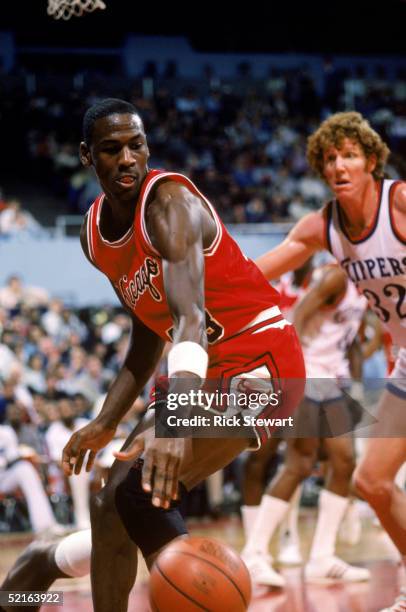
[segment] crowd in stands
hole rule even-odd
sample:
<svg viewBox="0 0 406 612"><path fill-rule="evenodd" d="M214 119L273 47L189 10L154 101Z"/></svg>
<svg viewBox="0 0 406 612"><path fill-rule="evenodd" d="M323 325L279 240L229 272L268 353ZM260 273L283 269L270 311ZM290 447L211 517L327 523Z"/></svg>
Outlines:
<svg viewBox="0 0 406 612"><path fill-rule="evenodd" d="M406 151L406 73L400 69L395 82L390 81L385 66L378 66L373 77L367 76L363 66L356 67L352 73L336 69L326 60L323 85L317 87L306 69L285 71L273 69L261 83L250 78L249 64L234 81L222 82L211 70L198 85L183 85L179 78L166 79L151 72L147 75L152 85L147 95L143 95L142 78L134 82L124 81L125 87L114 89L112 84L101 83L89 90L58 91L50 85L43 90L27 94L19 90L15 100L12 92L0 102L0 109L4 124L18 109L22 120L19 128L27 156L28 174L44 184L66 203L66 211L83 215L99 191L99 187L91 171L80 168L77 152L83 111L96 100L111 94L129 99L138 107L144 119L152 155L151 166L167 168L186 173L215 204L224 221L232 223L296 220L327 197L328 193L323 183L309 172L305 156L306 138L323 116L336 110L355 109L365 114L394 151L392 172L395 176Z"/></svg>
<svg viewBox="0 0 406 612"><path fill-rule="evenodd" d="M50 504L68 498L72 500L71 516L59 516L62 522L69 522L80 528L89 527L89 491L92 486L97 486L113 460L112 451L121 445L145 408L145 401L140 399L117 430L117 439L101 454L94 471L65 481L61 468L62 450L73 431L82 426L100 410L106 390L121 364L126 351L129 328L128 317L113 308L88 309L78 312L66 307L59 299L51 298L42 288L26 286L19 277L13 276L0 291L0 503L9 495L14 499L20 494L27 504L31 528L38 533L45 530L58 531L58 524ZM0 529L10 527L3 523L0 507Z"/></svg>
<svg viewBox="0 0 406 612"><path fill-rule="evenodd" d="M29 92L20 89L0 97L0 113L5 140L10 142L10 154L4 164L7 169L25 170L22 178L42 184L69 206L64 210L83 215L100 190L93 173L80 167L77 153L83 111L93 102L110 94L133 101L144 118L152 156L150 165L186 173L216 206L225 223L254 223L296 220L329 196L324 184L309 172L305 156L307 136L327 113L351 108L361 111L384 137L393 151L389 171L394 178L402 173L402 160L406 152L406 73L400 72L395 83L389 81L383 66L373 78L367 78L361 67L352 74L341 73L327 65L323 89L317 88L305 70L285 72L273 70L260 85L245 74L242 80L225 84L211 76L205 87L184 87L152 76L153 86L149 96L142 96L141 82L127 84L127 89L105 91L102 85L90 91L58 91L54 88ZM18 489L28 506L30 524L34 531L58 530L57 519L83 528L89 524L88 491L104 477L112 459L112 449L120 445L145 408L146 397L139 401L121 426L114 443L101 454L93 473L66 482L60 467L61 450L72 432L97 413L109 384L119 369L126 351L129 331L128 317L111 307L74 310L40 288L26 286L18 276L12 276L0 290L0 529L8 526L2 521L1 502ZM42 228L18 200L0 197L0 237L25 234L38 235ZM56 503L68 495L72 500L72 515L63 517ZM32 496L42 500L39 513L33 509ZM12 152L21 154L21 164L16 166Z"/></svg>

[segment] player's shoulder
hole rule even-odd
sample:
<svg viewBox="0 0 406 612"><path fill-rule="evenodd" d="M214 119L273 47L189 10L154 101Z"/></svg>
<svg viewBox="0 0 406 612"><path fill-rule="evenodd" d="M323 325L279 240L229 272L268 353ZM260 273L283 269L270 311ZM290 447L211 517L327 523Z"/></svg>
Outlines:
<svg viewBox="0 0 406 612"><path fill-rule="evenodd" d="M146 219L148 227L155 226L159 227L162 223L168 223L172 225L196 218L197 220L199 208L195 203L200 203L200 199L190 190L188 186L175 180L171 177L164 177L156 186L149 199L146 205Z"/></svg>
<svg viewBox="0 0 406 612"><path fill-rule="evenodd" d="M158 182L150 200L150 205L158 204L162 206L163 205L181 206L193 201L200 200L190 189L191 185L187 183L177 180L177 176L181 177L183 175L174 175L170 176L164 177Z"/></svg>
<svg viewBox="0 0 406 612"><path fill-rule="evenodd" d="M94 265L94 263L91 258L90 255L88 240L88 223L90 223L89 216L89 210L83 220L80 230L80 243L83 251L87 259Z"/></svg>
<svg viewBox="0 0 406 612"><path fill-rule="evenodd" d="M393 199L393 203L394 209L402 213L406 214L406 181L400 181L396 188Z"/></svg>

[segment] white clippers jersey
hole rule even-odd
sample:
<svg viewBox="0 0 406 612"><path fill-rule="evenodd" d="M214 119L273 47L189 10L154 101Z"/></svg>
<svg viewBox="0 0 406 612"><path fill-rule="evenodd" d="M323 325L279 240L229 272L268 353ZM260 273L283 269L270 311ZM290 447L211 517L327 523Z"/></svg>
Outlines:
<svg viewBox="0 0 406 612"><path fill-rule="evenodd" d="M360 295L352 283L348 282L346 291L339 303L333 306L321 308L314 314L306 325L302 337L302 346L306 369L307 378L350 378L350 372L347 351L358 332L363 316L368 304L366 298ZM323 269L317 269L313 276L316 281L318 274L323 273Z"/></svg>
<svg viewBox="0 0 406 612"><path fill-rule="evenodd" d="M382 180L379 204L374 222L368 234L357 240L351 240L345 230L341 211L337 201L330 202L327 207L327 215L328 221L327 234L330 250L347 274L367 299L371 308L386 326L392 337L394 344L406 347L406 243L394 226L392 214L392 202L395 189L400 181Z"/></svg>

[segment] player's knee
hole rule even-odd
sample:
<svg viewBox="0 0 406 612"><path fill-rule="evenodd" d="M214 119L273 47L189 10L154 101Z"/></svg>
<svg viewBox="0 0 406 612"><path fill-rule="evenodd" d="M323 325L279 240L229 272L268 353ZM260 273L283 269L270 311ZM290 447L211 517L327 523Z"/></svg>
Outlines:
<svg viewBox="0 0 406 612"><path fill-rule="evenodd" d="M341 476L350 479L354 471L355 467L355 463L353 455L349 453L342 453L332 461L333 470Z"/></svg>
<svg viewBox="0 0 406 612"><path fill-rule="evenodd" d="M158 508L152 505L152 494L144 492L141 482L141 467L130 469L126 478L117 488L115 494L115 500L117 511L128 534L132 540L139 548L145 558L150 556L178 536L187 534L187 529L183 518L178 508L179 502L172 502L169 509ZM186 491L180 483L179 488L180 495Z"/></svg>
<svg viewBox="0 0 406 612"><path fill-rule="evenodd" d="M246 461L245 466L245 473L247 478L251 481L262 481L265 473L266 467L266 463L261 457L257 458L255 453L250 453Z"/></svg>
<svg viewBox="0 0 406 612"><path fill-rule="evenodd" d="M353 479L354 486L359 495L375 505L384 504L388 503L393 487L393 482L385 478L379 477L366 467L360 466L354 470Z"/></svg>
<svg viewBox="0 0 406 612"><path fill-rule="evenodd" d="M311 475L316 458L316 452L315 448L308 446L305 447L297 444L294 449L295 451L294 455L289 457L288 461L287 468L299 481L301 481L307 478Z"/></svg>
<svg viewBox="0 0 406 612"><path fill-rule="evenodd" d="M115 503L115 493L112 487L107 484L106 486L102 488L99 492L90 498L90 513L92 529L96 528L100 525L106 525L106 521L108 517L117 514Z"/></svg>
<svg viewBox="0 0 406 612"><path fill-rule="evenodd" d="M295 478L300 482L307 478L311 475L314 463L314 457L312 456L304 455L299 457L293 462L289 465L288 469Z"/></svg>

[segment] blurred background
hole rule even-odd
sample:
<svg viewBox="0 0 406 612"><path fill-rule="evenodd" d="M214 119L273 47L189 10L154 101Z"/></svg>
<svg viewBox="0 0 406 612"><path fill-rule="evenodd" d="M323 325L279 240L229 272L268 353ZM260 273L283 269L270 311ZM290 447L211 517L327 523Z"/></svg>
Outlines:
<svg viewBox="0 0 406 612"><path fill-rule="evenodd" d="M88 507L82 492L99 483L112 455L102 456L96 472L73 492L60 474L59 454L72 430L96 413L126 351L129 327L106 280L93 270L81 253L78 236L81 219L100 190L92 172L81 168L78 157L82 115L90 104L109 95L132 101L143 115L152 155L151 165L186 173L214 205L248 256L255 257L280 242L293 222L320 205L329 195L325 185L308 170L305 154L307 136L326 115L341 110L360 110L384 138L392 150L388 171L390 177L406 176L406 63L405 44L406 2L387 0L384 5L364 2L269 2L259 5L219 5L213 2L157 5L126 0L106 0L106 10L57 22L46 14L47 0L5 3L0 8L0 125L2 140L0 180L0 420L15 432L0 447L5 471L18 459L32 465L53 511L45 522L32 515L24 490L0 498L0 531L55 528L55 524L88 525ZM211 511L216 512L225 499L234 509L238 506L238 467L212 487ZM148 389L120 431L118 444L144 411ZM383 360L377 361L375 376L384 372Z"/></svg>

